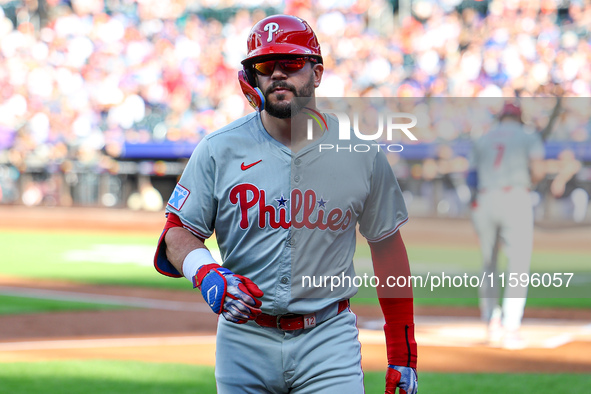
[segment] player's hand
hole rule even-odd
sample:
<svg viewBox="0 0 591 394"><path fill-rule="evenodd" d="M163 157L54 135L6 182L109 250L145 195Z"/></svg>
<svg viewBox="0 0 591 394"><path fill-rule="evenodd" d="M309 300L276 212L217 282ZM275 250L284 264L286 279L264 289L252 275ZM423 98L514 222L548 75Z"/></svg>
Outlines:
<svg viewBox="0 0 591 394"><path fill-rule="evenodd" d="M418 379L416 371L414 368L388 365L386 376L386 385L385 394L395 394L396 388L400 387L399 394L416 394L418 391Z"/></svg>
<svg viewBox="0 0 591 394"><path fill-rule="evenodd" d="M246 323L246 321L255 319L261 312L260 307L262 303L258 299L264 294L253 281L243 276L235 274L228 269L222 267L217 264L209 264L200 268L194 278L194 286L200 289L204 298L212 310L217 314L221 314L229 321L240 324Z"/></svg>

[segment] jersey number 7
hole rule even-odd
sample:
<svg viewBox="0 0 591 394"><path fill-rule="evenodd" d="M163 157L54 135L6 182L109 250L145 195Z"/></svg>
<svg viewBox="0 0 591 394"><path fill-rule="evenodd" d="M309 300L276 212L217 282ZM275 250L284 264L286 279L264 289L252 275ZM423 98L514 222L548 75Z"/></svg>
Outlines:
<svg viewBox="0 0 591 394"><path fill-rule="evenodd" d="M497 152L494 163L494 168L498 168L500 166L504 153L505 149L505 145L503 144L497 144L495 147L497 151Z"/></svg>

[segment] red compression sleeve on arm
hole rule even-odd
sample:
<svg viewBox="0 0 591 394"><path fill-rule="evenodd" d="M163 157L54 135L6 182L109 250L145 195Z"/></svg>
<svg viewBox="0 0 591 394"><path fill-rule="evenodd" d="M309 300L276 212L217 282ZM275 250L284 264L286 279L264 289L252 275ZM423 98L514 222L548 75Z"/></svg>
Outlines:
<svg viewBox="0 0 591 394"><path fill-rule="evenodd" d="M399 230L395 234L379 242L369 242L375 274L385 286L377 288L379 301L386 323L384 327L387 348L388 364L416 368L417 362L417 345L414 335L414 320L412 287L409 278L411 274L406 250ZM401 278L395 286L389 286L387 282L393 283L397 278ZM404 287L397 286L403 282L404 277Z"/></svg>

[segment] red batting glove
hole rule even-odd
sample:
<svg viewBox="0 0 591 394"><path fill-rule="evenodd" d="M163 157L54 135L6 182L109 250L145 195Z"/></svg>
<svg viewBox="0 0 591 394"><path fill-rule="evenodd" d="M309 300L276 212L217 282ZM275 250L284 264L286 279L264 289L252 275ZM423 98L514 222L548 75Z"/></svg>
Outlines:
<svg viewBox="0 0 591 394"><path fill-rule="evenodd" d="M397 386L399 387L399 394L418 394L418 377L415 368L400 366L388 365L388 370L386 376L386 394L394 394Z"/></svg>
<svg viewBox="0 0 591 394"><path fill-rule="evenodd" d="M233 275L240 279L244 287L244 288L239 284L239 288L246 293L248 293L256 298L263 297L264 293L252 280L244 276L235 274ZM256 302L257 302L255 306L258 307L262 304L257 298Z"/></svg>
<svg viewBox="0 0 591 394"><path fill-rule="evenodd" d="M387 368L385 390L385 394L395 394L398 384L401 378L401 373L393 368ZM400 394L406 394L405 390L400 389Z"/></svg>

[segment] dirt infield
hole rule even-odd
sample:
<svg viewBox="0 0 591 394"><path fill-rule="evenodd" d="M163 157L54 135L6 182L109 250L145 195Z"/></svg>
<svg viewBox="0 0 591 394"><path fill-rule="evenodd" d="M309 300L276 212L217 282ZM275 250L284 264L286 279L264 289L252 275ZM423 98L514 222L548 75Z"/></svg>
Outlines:
<svg viewBox="0 0 591 394"><path fill-rule="evenodd" d="M215 357L215 332L216 320L198 294L194 292L114 286L89 286L63 281L28 280L0 275L0 293L59 299L87 300L131 306L135 309L89 312L66 312L0 316L0 362L61 359L121 359L213 365ZM489 347L484 342L485 330L478 320L478 311L474 308L438 308L416 307L416 334L419 345L419 369L424 371L471 372L591 372L591 311L543 310L527 309L523 329L528 341L527 349L513 351ZM147 232L157 237L162 229L163 214L112 210L72 208L38 209L0 206L0 228L18 231L42 230ZM408 244L474 245L476 239L468 221L456 220L415 219L403 228L403 236ZM353 310L358 316L363 353L363 366L368 370L383 370L386 358L383 334L380 328L383 323L379 307L365 307L354 306ZM558 232L538 231L536 235L536 248L558 250L588 250L589 229L571 229Z"/></svg>

